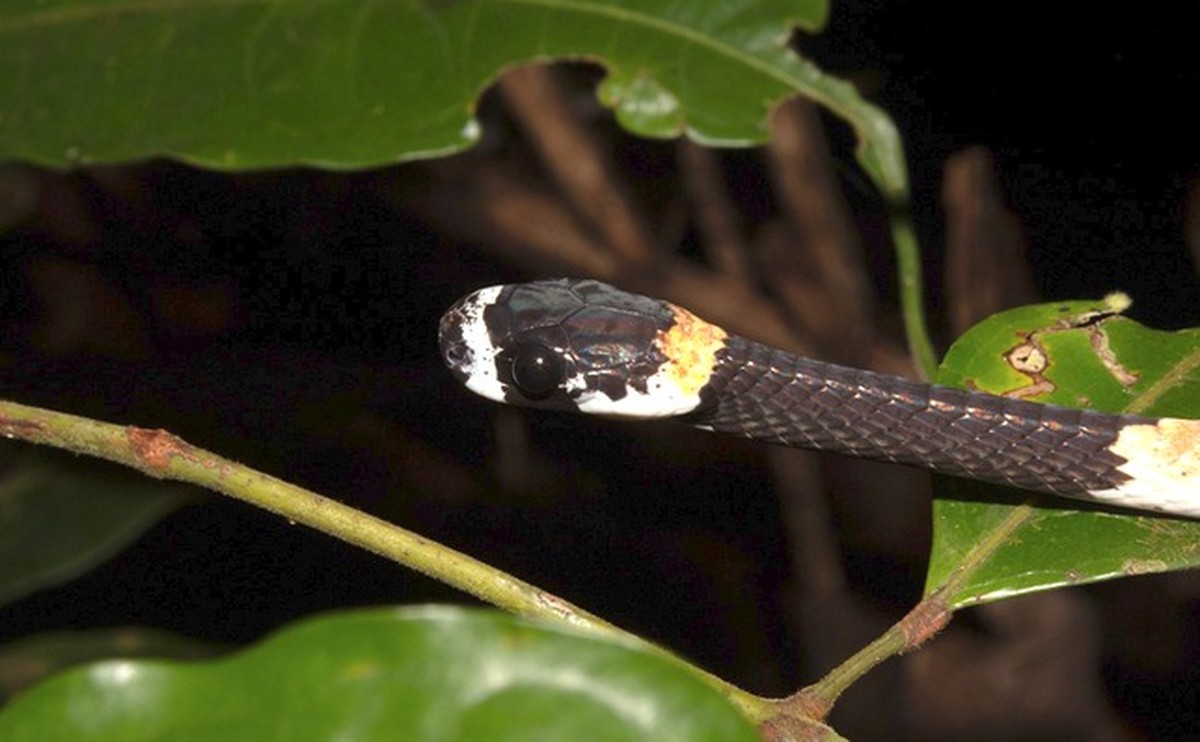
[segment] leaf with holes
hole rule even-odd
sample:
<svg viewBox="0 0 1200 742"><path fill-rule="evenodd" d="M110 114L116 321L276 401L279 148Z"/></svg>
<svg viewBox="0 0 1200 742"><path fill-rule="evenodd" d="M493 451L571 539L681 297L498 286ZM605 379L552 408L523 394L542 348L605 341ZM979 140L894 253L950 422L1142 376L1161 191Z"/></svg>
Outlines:
<svg viewBox="0 0 1200 742"><path fill-rule="evenodd" d="M241 653L213 661L191 663L133 660L103 662L71 669L23 693L0 713L0 739L16 742L53 739L85 741L147 739L326 740L420 740L427 742L467 740L650 740L751 742L759 737L746 719L717 691L679 664L630 644L530 623L495 613L445 608L348 612L306 620Z"/></svg>
<svg viewBox="0 0 1200 742"><path fill-rule="evenodd" d="M579 58L603 64L608 74L598 94L630 131L646 137L673 137L685 132L703 144L742 145L764 142L768 110L787 95L802 94L829 108L856 129L860 160L886 194L903 194L907 188L903 154L894 123L846 82L827 75L786 47L793 28L818 31L827 17L827 0L729 0L719 3L679 3L668 0L486 0L362 3L305 0L224 3L130 2L123 0L9 0L0 10L0 156L56 165L120 161L165 155L220 169L268 167L306 163L339 168L364 167L448 153L471 145L480 135L472 114L480 94L504 69L524 62Z"/></svg>
<svg viewBox="0 0 1200 742"><path fill-rule="evenodd" d="M926 593L941 587L957 570L968 570L967 580L944 599L954 608L1049 588L1200 565L1200 522L1175 518L1155 517L962 480L946 479L934 504L934 537ZM938 382L1001 394L1019 393L1036 401L1115 412L1186 418L1200 417L1200 328L1171 333L1150 329L1119 315L1124 303L1115 298L1101 302L1070 302L1030 306L998 314L974 327L954 344L941 366Z"/></svg>

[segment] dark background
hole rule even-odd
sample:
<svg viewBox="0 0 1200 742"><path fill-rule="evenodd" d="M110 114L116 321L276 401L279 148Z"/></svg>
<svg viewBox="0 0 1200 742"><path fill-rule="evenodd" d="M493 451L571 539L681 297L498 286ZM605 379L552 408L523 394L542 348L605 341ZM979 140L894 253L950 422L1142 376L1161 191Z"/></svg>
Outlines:
<svg viewBox="0 0 1200 742"><path fill-rule="evenodd" d="M927 229L941 222L934 211L942 163L948 154L975 143L992 150L1007 197L1027 231L1034 274L1042 293L1050 298L1098 295L1119 288L1135 297L1135 312L1149 324L1179 326L1196 321L1197 311L1195 273L1181 248L1184 197L1195 184L1198 159L1195 117L1187 103L1198 82L1196 51L1186 42L1197 16L1194 6L1179 4L1147 6L1145 14L1130 13L1127 6L1081 6L1017 13L1012 6L944 3L867 2L836 5L829 34L818 41L822 63L833 68L874 70L882 75L879 101L897 121L908 147L916 204L931 209L922 223ZM924 248L933 254L939 243L926 238Z"/></svg>
<svg viewBox="0 0 1200 742"><path fill-rule="evenodd" d="M485 283L532 278L482 245L462 242L436 228L402 197L429 177L420 164L352 175L302 171L226 175L159 162L60 174L17 168L5 176L36 194L28 213L0 237L2 382L10 399L176 432L197 444L391 519L543 586L629 629L654 638L755 691L779 695L815 679L795 623L786 546L762 450L662 424L638 426L500 411L456 387L436 356L436 319L456 297ZM906 141L935 326L943 342L941 179L946 158L972 144L990 149L1002 190L1024 230L1035 287L1045 299L1096 297L1117 288L1133 295L1133 317L1156 327L1181 328L1200 321L1196 274L1185 241L1185 213L1200 170L1191 104L1200 83L1190 3L1163 5L1144 15L1089 6L1061 15L1012 5L859 2L836 4L827 33L797 41L823 68L849 76L895 118ZM300 615L347 606L465 599L422 577L243 505L215 497L167 518L125 552L84 578L0 609L0 640L61 628L143 624L223 642L247 642ZM1097 611L1087 616L1106 637L1096 669L1123 733L1138 738L1181 738L1196 727L1196 580L1179 574L1073 591ZM913 532L908 543L875 549L850 530L841 556L853 593L893 621L919 598L927 533ZM878 198L852 160L848 132L834 123L830 133L847 196L862 223L882 310L895 326L894 276ZM618 140L619 165L649 189L673 189L671 143ZM520 150L503 104L491 93L481 108L491 148ZM734 188L753 191L763 178L758 152L725 155ZM1145 596L1171 592L1171 619L1137 614ZM925 729L894 708L874 711L916 737ZM960 631L987 633L990 621L967 612L955 620ZM879 733L860 716L835 722L843 733ZM1147 659L1146 637L1156 633L1171 651ZM586 88L595 72L575 68L576 84ZM916 702L901 693L891 697L897 707Z"/></svg>

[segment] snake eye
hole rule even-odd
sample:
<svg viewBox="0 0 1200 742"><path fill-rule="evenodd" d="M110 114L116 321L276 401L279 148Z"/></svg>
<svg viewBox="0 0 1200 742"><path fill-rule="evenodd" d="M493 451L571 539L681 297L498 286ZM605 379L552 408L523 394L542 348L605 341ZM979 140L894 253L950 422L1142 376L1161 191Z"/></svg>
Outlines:
<svg viewBox="0 0 1200 742"><path fill-rule="evenodd" d="M544 346L533 344L524 344L517 347L513 355L511 369L513 383L524 396L531 400L542 400L556 391L565 379L565 367L561 355Z"/></svg>

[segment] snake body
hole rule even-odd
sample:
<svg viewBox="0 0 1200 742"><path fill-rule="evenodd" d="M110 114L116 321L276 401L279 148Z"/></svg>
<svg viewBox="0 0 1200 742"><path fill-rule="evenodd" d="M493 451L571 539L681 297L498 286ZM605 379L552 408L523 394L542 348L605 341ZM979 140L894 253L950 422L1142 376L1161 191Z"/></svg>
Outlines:
<svg viewBox="0 0 1200 742"><path fill-rule="evenodd" d="M444 315L439 329L442 354L449 368L470 389L492 400L537 407L630 418L673 418L704 429L769 442L924 467L942 473L1110 505L1195 518L1200 516L1200 421L1112 414L1056 406L914 381L814 360L733 335L668 302L632 294L593 280L557 279L481 289L459 301Z"/></svg>

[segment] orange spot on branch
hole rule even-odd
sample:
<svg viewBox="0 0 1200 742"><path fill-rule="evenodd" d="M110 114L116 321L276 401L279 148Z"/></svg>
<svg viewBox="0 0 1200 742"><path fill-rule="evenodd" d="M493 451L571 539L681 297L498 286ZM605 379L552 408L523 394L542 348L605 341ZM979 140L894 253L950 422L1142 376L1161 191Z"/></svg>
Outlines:
<svg viewBox="0 0 1200 742"><path fill-rule="evenodd" d="M166 470L173 455L184 455L187 445L180 438L164 430L128 427L125 433L133 453L148 473L153 473L157 470Z"/></svg>
<svg viewBox="0 0 1200 742"><path fill-rule="evenodd" d="M0 417L0 436L11 439L19 439L33 441L38 441L44 439L46 430L45 426L40 422L18 418Z"/></svg>

